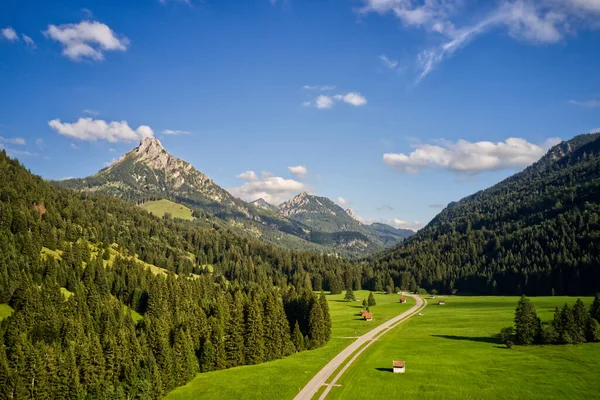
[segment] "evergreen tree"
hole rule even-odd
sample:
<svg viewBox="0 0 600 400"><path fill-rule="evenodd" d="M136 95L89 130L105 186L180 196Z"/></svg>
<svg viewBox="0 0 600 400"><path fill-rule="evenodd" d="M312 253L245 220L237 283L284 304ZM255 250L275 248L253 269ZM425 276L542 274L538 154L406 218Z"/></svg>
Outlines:
<svg viewBox="0 0 600 400"><path fill-rule="evenodd" d="M574 324L574 328L572 337L574 343L582 343L586 341L586 331L588 327L588 321L590 318L589 313L583 302L579 299L578 299L572 309Z"/></svg>
<svg viewBox="0 0 600 400"><path fill-rule="evenodd" d="M324 324L325 338L325 342L329 341L331 334L331 319L328 304L325 294L322 290L319 297L320 306L323 312Z"/></svg>
<svg viewBox="0 0 600 400"><path fill-rule="evenodd" d="M376 301L374 297L373 292L371 292L369 293L368 302L368 306L371 307L376 305Z"/></svg>
<svg viewBox="0 0 600 400"><path fill-rule="evenodd" d="M577 334L576 329L573 312L566 303L560 312L559 316L560 320L561 328L560 334L558 339L560 343L567 344L573 343L573 337Z"/></svg>
<svg viewBox="0 0 600 400"><path fill-rule="evenodd" d="M233 298L230 297L231 304L230 307L230 317L228 323L225 327L225 349L227 357L227 366L232 367L244 364L244 299L242 293L238 289L235 293Z"/></svg>
<svg viewBox="0 0 600 400"><path fill-rule="evenodd" d="M533 304L528 298L522 295L517 305L515 313L515 339L517 343L526 345L533 344L540 332L541 323L538 317Z"/></svg>
<svg viewBox="0 0 600 400"><path fill-rule="evenodd" d="M300 352L306 349L305 348L304 338L301 331L297 320L295 322L292 335L292 341L295 348L297 352Z"/></svg>
<svg viewBox="0 0 600 400"><path fill-rule="evenodd" d="M316 348L322 346L326 341L325 323L324 316L321 306L319 301L313 301L309 317L308 338L310 342L310 348Z"/></svg>
<svg viewBox="0 0 600 400"><path fill-rule="evenodd" d="M590 307L590 317L594 319L598 322L600 323L600 293L596 293L596 294L593 301L591 306Z"/></svg>
<svg viewBox="0 0 600 400"><path fill-rule="evenodd" d="M352 290L353 289L348 289L345 294L344 299L348 301L355 301L355 296Z"/></svg>
<svg viewBox="0 0 600 400"><path fill-rule="evenodd" d="M246 331L245 332L245 360L246 364L257 364L263 362L265 350L263 326L262 314L257 300L256 299L250 300L246 307L245 318Z"/></svg>

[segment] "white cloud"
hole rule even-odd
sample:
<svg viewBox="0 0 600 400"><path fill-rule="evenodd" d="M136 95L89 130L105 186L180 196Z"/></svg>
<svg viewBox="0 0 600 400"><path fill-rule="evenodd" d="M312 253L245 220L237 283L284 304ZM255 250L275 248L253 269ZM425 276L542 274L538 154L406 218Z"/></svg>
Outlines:
<svg viewBox="0 0 600 400"><path fill-rule="evenodd" d="M362 96L358 93L351 92L342 96L341 95L341 100L345 102L354 106L362 106L366 104L367 102L366 98ZM339 98L340 94L336 96Z"/></svg>
<svg viewBox="0 0 600 400"><path fill-rule="evenodd" d="M62 54L70 59L74 61L81 61L85 59L100 60L104 58L103 51L125 51L130 41L125 37L120 37L113 32L111 28L104 24L96 21L83 21L77 24L49 25L47 30L43 33L49 38L62 44L63 48Z"/></svg>
<svg viewBox="0 0 600 400"><path fill-rule="evenodd" d="M341 206L345 206L350 204L350 201L340 196L337 199L337 203Z"/></svg>
<svg viewBox="0 0 600 400"><path fill-rule="evenodd" d="M248 171L243 172L235 177L237 177L237 178L249 181L254 181L258 180L258 176L257 175L254 171L250 170Z"/></svg>
<svg viewBox="0 0 600 400"><path fill-rule="evenodd" d="M307 190L308 186L304 183L293 180L275 176L263 176L260 180L253 171L247 171L237 176L247 181L239 187L230 188L229 193L246 201L253 201L257 199L262 198L269 203L274 204L279 204L296 193Z"/></svg>
<svg viewBox="0 0 600 400"><path fill-rule="evenodd" d="M109 148L109 152L114 152L117 151L113 148Z"/></svg>
<svg viewBox="0 0 600 400"><path fill-rule="evenodd" d="M6 27L1 30L1 33L4 38L10 41L17 41L20 39L19 38L15 30L11 27Z"/></svg>
<svg viewBox="0 0 600 400"><path fill-rule="evenodd" d="M362 14L376 13L382 15L390 13L401 22L404 27L423 29L434 36L442 44L422 50L417 56L416 63L419 70L417 82L424 78L444 60L478 36L494 28L504 28L511 37L520 41L537 44L550 44L563 41L566 36L575 34L577 30L589 28L596 29L600 28L598 21L600 14L600 0L506 0L498 2L491 10L486 6L487 12L476 8L490 3L471 0L461 1L439 0L363 0L363 6L357 10ZM465 20L472 19L474 15L479 15L475 22L457 28L453 20Z"/></svg>
<svg viewBox="0 0 600 400"><path fill-rule="evenodd" d="M99 114L99 112L95 110L88 109L84 109L83 112L84 113L94 116L100 115Z"/></svg>
<svg viewBox="0 0 600 400"><path fill-rule="evenodd" d="M27 46L29 46L32 48L36 48L36 45L33 39L30 37L24 34L20 35L22 36L23 40Z"/></svg>
<svg viewBox="0 0 600 400"><path fill-rule="evenodd" d="M590 108L596 108L600 107L600 101L598 100L592 99L594 100L580 101L570 100L569 103L572 104Z"/></svg>
<svg viewBox="0 0 600 400"><path fill-rule="evenodd" d="M95 120L91 118L80 118L77 122L71 123L62 123L59 118L48 122L49 126L57 132L62 135L81 140L88 140L92 141L101 140L106 140L110 142L129 141L137 141L145 137L153 137L153 131L149 126L141 125L135 130L129 127L126 121L117 121L107 122L103 120Z"/></svg>
<svg viewBox="0 0 600 400"><path fill-rule="evenodd" d="M299 166L288 166L288 170L294 175L299 178L305 178L308 173L308 171L307 167L302 165L297 165Z"/></svg>
<svg viewBox="0 0 600 400"><path fill-rule="evenodd" d="M390 59L384 54L385 55L380 55L379 57L383 64L385 66L390 69L394 69L398 66L398 62L399 61Z"/></svg>
<svg viewBox="0 0 600 400"><path fill-rule="evenodd" d="M71 142L70 147L74 149L78 149L78 146L73 143L72 144Z"/></svg>
<svg viewBox="0 0 600 400"><path fill-rule="evenodd" d="M26 145L26 140L23 138L18 137L14 138L5 138L1 136L0 137L0 141L3 142L18 145Z"/></svg>
<svg viewBox="0 0 600 400"><path fill-rule="evenodd" d="M417 173L426 168L443 168L454 172L465 173L477 173L485 171L525 167L538 160L551 147L560 142L560 139L553 138L540 145L532 144L521 138L509 138L505 142L493 143L488 141L470 142L461 139L455 143L443 140L441 145L418 144L414 145L416 149L409 154L399 153L387 153L383 155L383 162L389 166L401 172L410 173Z"/></svg>
<svg viewBox="0 0 600 400"><path fill-rule="evenodd" d="M391 221L390 225L391 225L399 229L407 229L411 230L416 231L422 228L424 224L418 221L406 221L396 218L395 218Z"/></svg>
<svg viewBox="0 0 600 400"><path fill-rule="evenodd" d="M165 129L161 131L162 134L167 135L178 135L185 134L189 134L192 132L181 130L175 130Z"/></svg>
<svg viewBox="0 0 600 400"><path fill-rule="evenodd" d="M367 99L363 96L358 93L354 92L350 92L346 94L338 94L330 96L326 95L320 95L315 99L314 106L319 109L328 109L333 107L335 103L341 101L348 104L355 106L362 106L367 103ZM312 105L314 104L309 102L303 102L302 105L308 107Z"/></svg>
<svg viewBox="0 0 600 400"><path fill-rule="evenodd" d="M329 85L306 85L302 87L304 88L302 89L309 90L326 91L333 90L337 87Z"/></svg>
<svg viewBox="0 0 600 400"><path fill-rule="evenodd" d="M324 95L319 95L315 100L315 104L318 109L327 109L333 107L334 103L332 97Z"/></svg>

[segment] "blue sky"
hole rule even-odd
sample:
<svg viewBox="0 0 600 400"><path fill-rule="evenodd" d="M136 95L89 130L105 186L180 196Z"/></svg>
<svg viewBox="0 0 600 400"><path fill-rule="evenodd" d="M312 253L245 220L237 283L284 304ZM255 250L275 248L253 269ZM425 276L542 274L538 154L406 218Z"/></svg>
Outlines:
<svg viewBox="0 0 600 400"><path fill-rule="evenodd" d="M540 157L551 143L600 128L600 0L478 1L411 0L299 1L168 0L126 1L53 1L4 0L0 6L0 145L35 173L49 179L89 176L135 146L142 136L155 135L172 154L185 160L246 201L261 196L275 203L304 190L333 199L368 222L382 220L400 227L417 228L437 214L443 205L498 182Z"/></svg>

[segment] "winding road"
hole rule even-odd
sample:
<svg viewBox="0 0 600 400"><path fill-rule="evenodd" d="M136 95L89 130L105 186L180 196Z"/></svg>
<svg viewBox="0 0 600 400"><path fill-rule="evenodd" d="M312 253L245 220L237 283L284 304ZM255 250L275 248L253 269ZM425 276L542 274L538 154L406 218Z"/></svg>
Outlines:
<svg viewBox="0 0 600 400"><path fill-rule="evenodd" d="M339 386L336 383L346 370L360 355L365 350L376 340L387 331L410 317L422 309L426 304L420 296L407 294L405 295L416 299L416 304L408 310L397 316L387 321L361 336L339 353L310 380L305 386L296 396L294 400L311 400L316 394L322 386L326 386L325 390L318 399L324 400L332 387ZM325 383L335 372L356 350L356 353L335 376L331 382Z"/></svg>

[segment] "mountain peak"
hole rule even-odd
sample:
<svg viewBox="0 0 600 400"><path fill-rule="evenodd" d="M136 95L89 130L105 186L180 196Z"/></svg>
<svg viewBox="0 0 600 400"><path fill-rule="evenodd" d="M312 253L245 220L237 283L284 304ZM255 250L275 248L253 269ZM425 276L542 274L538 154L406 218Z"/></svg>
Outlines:
<svg viewBox="0 0 600 400"><path fill-rule="evenodd" d="M146 137L141 140L139 145L136 149L138 153L149 153L153 152L156 153L166 151L159 140L153 137Z"/></svg>

